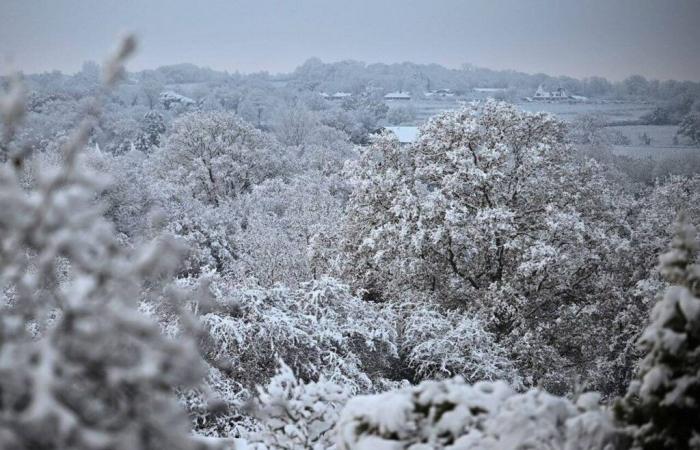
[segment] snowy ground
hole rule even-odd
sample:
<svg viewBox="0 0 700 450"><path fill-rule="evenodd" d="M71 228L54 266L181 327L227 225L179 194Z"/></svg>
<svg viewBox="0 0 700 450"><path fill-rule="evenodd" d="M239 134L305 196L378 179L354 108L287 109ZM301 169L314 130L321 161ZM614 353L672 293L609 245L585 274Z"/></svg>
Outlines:
<svg viewBox="0 0 700 450"><path fill-rule="evenodd" d="M564 120L573 120L577 115L595 113L601 114L610 122L634 121L653 109L655 105L647 103L602 103L597 102L583 103L570 103L520 102L516 105L526 111L534 112L543 111L549 112ZM416 119L414 124L420 124L433 115L441 112L458 108L459 104L470 100L459 98L447 98L443 99L416 99L406 102L388 102L387 104L390 108L405 107L414 109L416 113Z"/></svg>
<svg viewBox="0 0 700 450"><path fill-rule="evenodd" d="M678 125L661 125L657 126L651 125L630 125L626 126L614 126L609 128L619 131L630 139L632 145L641 144L640 135L646 133L651 139L651 146L685 147L690 146L690 142L685 137L677 137ZM678 138L674 142L674 137Z"/></svg>
<svg viewBox="0 0 700 450"><path fill-rule="evenodd" d="M631 121L636 120L645 114L653 110L655 105L647 103L600 103L596 102L582 103L554 103L532 102L524 102L517 105L524 110L533 112L540 111L545 111L554 114L560 118L567 121L572 120L577 116L583 114L601 114L609 122Z"/></svg>
<svg viewBox="0 0 700 450"><path fill-rule="evenodd" d="M620 145L615 145L613 148L613 153L637 158L647 158L658 159L658 160L670 157L678 159L683 159L692 153L700 154L700 148L694 147L651 146L635 145L624 146Z"/></svg>

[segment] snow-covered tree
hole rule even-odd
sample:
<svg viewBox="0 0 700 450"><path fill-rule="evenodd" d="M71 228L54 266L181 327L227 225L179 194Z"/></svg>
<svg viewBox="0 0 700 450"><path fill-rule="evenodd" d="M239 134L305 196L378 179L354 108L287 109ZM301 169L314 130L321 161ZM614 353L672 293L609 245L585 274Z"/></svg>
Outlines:
<svg viewBox="0 0 700 450"><path fill-rule="evenodd" d="M143 173L147 156L141 152L133 150L121 155L114 155L103 152L94 147L88 147L84 153L87 166L110 180L105 189L101 191L100 199L105 217L114 224L117 232L134 240L144 237L150 236L150 220L153 216L152 211L155 202L149 184L149 179Z"/></svg>
<svg viewBox="0 0 700 450"><path fill-rule="evenodd" d="M147 152L160 145L161 137L166 130L163 116L158 111L149 111L144 116L141 125L141 130L136 139L135 148L140 151Z"/></svg>
<svg viewBox="0 0 700 450"><path fill-rule="evenodd" d="M342 220L342 200L337 192L338 188L333 177L326 177L316 172L309 172L304 175L295 177L288 182L278 179L268 180L257 186L249 193L241 196L235 207L240 218L240 226L236 236L238 259L235 263L236 273L242 278L255 277L261 285L266 286L282 283L291 286L334 273L336 257L332 253L339 240L339 224Z"/></svg>
<svg viewBox="0 0 700 450"><path fill-rule="evenodd" d="M181 186L180 202L187 201L190 197L206 204L217 206L227 199L232 199L268 178L280 175L285 168L284 155L278 143L268 135L256 129L238 117L227 113L213 112L195 112L184 115L174 122L162 148L154 153L154 175L175 186Z"/></svg>
<svg viewBox="0 0 700 450"><path fill-rule="evenodd" d="M423 128L416 144L404 147L387 135L380 136L347 169L353 189L348 206L344 246L347 277L370 298L400 298L407 295L418 295L460 310L480 311L499 339L506 339L514 357L527 372L526 382L537 383L548 377L542 369L559 378L551 380L550 389L563 389L573 373L563 375L557 365L570 367L580 374L598 366L599 349L590 346L590 326L579 327L582 313L589 317L597 330L604 330L611 317L599 313L599 303L619 305L623 296L609 297L615 282L602 273L608 268L613 269L628 246L626 221L614 211L625 199L605 179L594 161L580 161L565 142L565 124L546 114L522 112L510 105L492 101L435 116ZM547 354L536 355L530 347Z"/></svg>
<svg viewBox="0 0 700 450"><path fill-rule="evenodd" d="M397 331L399 346L399 354L403 364L412 372L411 381L449 378L455 376L461 376L471 382L500 379L507 380L516 386L519 382L517 372L508 358L506 352L495 340L493 335L485 330L483 323L478 317L471 317L424 304L404 304L397 307Z"/></svg>
<svg viewBox="0 0 700 450"><path fill-rule="evenodd" d="M350 266L365 255L375 259L378 273L387 272L397 275L395 283L411 282L416 288L431 291L440 290L459 298L466 291L483 289L495 282L511 282L516 278L526 277L531 291L548 289L550 279L584 267L562 264L557 256L577 242L594 239L596 230L583 214L597 198L584 183L595 182L595 168L576 164L564 142L564 125L549 115L523 113L506 104L490 102L484 105L438 116L425 125L418 143L405 150L385 137L365 152L354 170L353 181L357 186L351 198L348 213L356 248L350 252ZM370 222L358 237L353 225L356 221ZM576 261L588 265L584 258Z"/></svg>
<svg viewBox="0 0 700 450"><path fill-rule="evenodd" d="M216 207L195 200L185 201L179 197L177 201L166 201L164 207L167 222L166 229L173 234L184 241L188 250L182 269L181 275L191 275L196 276L208 270L214 270L223 274L231 274L235 270L239 256L238 248L240 215L231 202L227 201ZM156 197L158 202L163 202L163 198Z"/></svg>
<svg viewBox="0 0 700 450"><path fill-rule="evenodd" d="M208 334L205 342L206 358L212 365L220 367L245 388L250 389L275 373L279 356L292 368L295 374L304 380L312 380L324 375L328 380L351 387L356 392L372 389L382 385L382 379L389 371L390 360L396 357L395 333L391 322L375 307L366 304L351 294L347 286L332 279L325 278L306 284L295 290L279 287L267 289L237 286L227 280L215 277L211 287L218 306L200 318Z"/></svg>
<svg viewBox="0 0 700 450"><path fill-rule="evenodd" d="M143 71L139 78L139 83L140 93L144 103L148 108L150 110L154 110L160 102L160 94L165 90L165 80L163 75L156 71Z"/></svg>
<svg viewBox="0 0 700 450"><path fill-rule="evenodd" d="M276 114L274 126L275 133L281 143L290 146L301 146L308 143L311 136L318 124L318 120L313 113L305 109L300 105L294 105L283 109Z"/></svg>
<svg viewBox="0 0 700 450"><path fill-rule="evenodd" d="M683 118L679 126L678 134L687 138L693 143L700 143L700 112L691 112Z"/></svg>
<svg viewBox="0 0 700 450"><path fill-rule="evenodd" d="M398 278L398 274L391 270L391 262L397 258L397 248L384 250L394 238L393 232L397 219L392 212L394 198L403 188L402 170L408 157L401 149L397 140L385 134L374 139L372 146L362 149L359 160L349 162L346 171L349 175L349 181L352 187L352 193L346 209L346 215L343 233L343 250L345 258L344 273L354 285L362 288L368 298L380 298L393 275Z"/></svg>
<svg viewBox="0 0 700 450"><path fill-rule="evenodd" d="M281 362L281 367L267 385L258 387L258 392L250 404L253 414L261 423L261 429L253 434L249 440L253 449L269 450L325 450L333 447L335 440L334 429L341 409L349 397L348 389L326 380L322 376L318 381L304 382L297 378L289 367Z"/></svg>
<svg viewBox="0 0 700 450"><path fill-rule="evenodd" d="M84 169L79 151L87 142L101 105L95 99L89 114L64 148L62 163L53 170L37 170L33 186L22 186L20 179L28 158L11 140L22 109L20 89L1 102L4 128L2 149L8 151L9 160L0 167L0 292L0 446L4 449L50 448L63 449L188 449L203 448L189 437L189 420L178 404L173 392L176 387L197 384L204 372L194 339L166 337L156 323L139 311L139 302L149 299L147 283L164 303L169 297L174 312L179 309L177 297L160 292L158 283L176 267L178 250L169 239L162 238L142 248L131 249L120 246L112 226L102 218L93 198L103 185L99 176ZM112 86L121 74L123 61L133 50L135 41L128 37L105 67L105 84ZM187 331L193 324L182 314L180 331Z"/></svg>
<svg viewBox="0 0 700 450"><path fill-rule="evenodd" d="M672 286L668 288L663 299L654 306L651 315L651 322L644 332L639 343L646 355L640 364L636 380L630 386L627 396L616 405L618 417L630 425L635 449L700 449L700 337L700 265L696 264L697 245L697 234L694 227L681 219L670 251L660 257L660 272Z"/></svg>
<svg viewBox="0 0 700 450"><path fill-rule="evenodd" d="M381 101L375 99L368 95L360 95L358 96L353 96L343 101L340 107L331 108L323 112L320 120L324 124L342 131L348 135L353 143L360 144L367 144L369 134L377 129L381 121L385 118L389 108Z"/></svg>

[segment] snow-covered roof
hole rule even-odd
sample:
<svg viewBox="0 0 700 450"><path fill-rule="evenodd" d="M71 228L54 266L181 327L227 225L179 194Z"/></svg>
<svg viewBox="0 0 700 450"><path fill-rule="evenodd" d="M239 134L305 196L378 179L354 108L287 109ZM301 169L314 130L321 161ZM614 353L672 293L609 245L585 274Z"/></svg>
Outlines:
<svg viewBox="0 0 700 450"><path fill-rule="evenodd" d="M396 92L392 92L388 93L383 97L386 99L410 99L411 97L410 92L398 91Z"/></svg>
<svg viewBox="0 0 700 450"><path fill-rule="evenodd" d="M165 91L160 94L160 100L164 102L178 102L184 104L192 104L197 103L192 99L177 93L173 91Z"/></svg>
<svg viewBox="0 0 700 450"><path fill-rule="evenodd" d="M352 95L351 93L343 92L335 92L331 97L336 99L343 98L351 97Z"/></svg>
<svg viewBox="0 0 700 450"><path fill-rule="evenodd" d="M436 89L438 90L434 90L426 92L423 94L427 97L437 96L442 97L452 97L456 94L450 90L452 89Z"/></svg>
<svg viewBox="0 0 700 450"><path fill-rule="evenodd" d="M385 129L393 133L398 139L400 143L412 143L416 141L419 134L419 128L411 126L391 126L389 127L385 127Z"/></svg>
<svg viewBox="0 0 700 450"><path fill-rule="evenodd" d="M478 92L487 93L505 92L508 89L504 88L474 88L474 91Z"/></svg>
<svg viewBox="0 0 700 450"><path fill-rule="evenodd" d="M544 89L543 85L539 85L535 94L533 98L542 99L542 98L549 99L563 99L570 98L566 91L562 88L558 88L552 91L548 91Z"/></svg>

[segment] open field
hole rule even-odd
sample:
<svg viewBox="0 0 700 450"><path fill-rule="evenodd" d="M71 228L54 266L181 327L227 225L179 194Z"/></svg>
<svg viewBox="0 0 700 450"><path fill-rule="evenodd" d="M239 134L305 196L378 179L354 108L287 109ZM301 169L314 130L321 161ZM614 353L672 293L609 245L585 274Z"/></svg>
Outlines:
<svg viewBox="0 0 700 450"><path fill-rule="evenodd" d="M640 136L645 133L651 138L651 146L666 146L677 147L692 146L689 140L682 136L677 136L678 126L674 125L629 125L627 126L614 126L608 128L621 132L630 139L632 145L641 144Z"/></svg>
<svg viewBox="0 0 700 450"><path fill-rule="evenodd" d="M646 103L608 103L596 102L574 103L565 102L561 103L528 102L518 103L518 106L524 110L532 112L543 111L549 112L564 120L570 121L580 114L599 114L603 116L607 122L617 122L638 120L643 115L653 110L654 105Z"/></svg>
<svg viewBox="0 0 700 450"><path fill-rule="evenodd" d="M635 121L654 108L654 104L630 102L626 103L614 103L592 102L579 103L567 102L558 103L546 102L516 102L517 106L526 111L534 112L543 111L552 113L564 120L569 121L582 114L590 114L594 113L603 115L608 122L614 122ZM462 98L450 98L446 99L416 99L405 102L386 102L390 109L402 107L411 108L416 112L416 123L421 123L431 116L443 111L455 109L460 103L470 101Z"/></svg>
<svg viewBox="0 0 700 450"><path fill-rule="evenodd" d="M694 147L651 146L633 145L626 146L618 145L612 146L614 154L629 156L635 158L649 158L657 160L668 158L674 158L681 159L685 158L689 155L700 155L700 148Z"/></svg>

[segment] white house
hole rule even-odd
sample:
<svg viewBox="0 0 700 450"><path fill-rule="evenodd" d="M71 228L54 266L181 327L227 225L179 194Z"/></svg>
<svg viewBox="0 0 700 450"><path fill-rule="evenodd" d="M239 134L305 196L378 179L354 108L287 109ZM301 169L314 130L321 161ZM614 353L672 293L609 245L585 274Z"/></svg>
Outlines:
<svg viewBox="0 0 700 450"><path fill-rule="evenodd" d="M351 93L343 92L337 92L328 97L328 98L332 100L342 100L351 97L352 95Z"/></svg>
<svg viewBox="0 0 700 450"><path fill-rule="evenodd" d="M455 93L450 89L439 89L430 91L424 93L425 97L441 97L439 98L454 97Z"/></svg>
<svg viewBox="0 0 700 450"><path fill-rule="evenodd" d="M551 101L566 100L571 98L564 89L558 88L553 91L548 91L544 89L543 85L539 85L539 86L533 98L535 100L542 100Z"/></svg>
<svg viewBox="0 0 700 450"><path fill-rule="evenodd" d="M411 100L411 97L410 92L400 91L396 91L398 92L391 92L384 95L384 99L394 101L394 100L405 101Z"/></svg>

